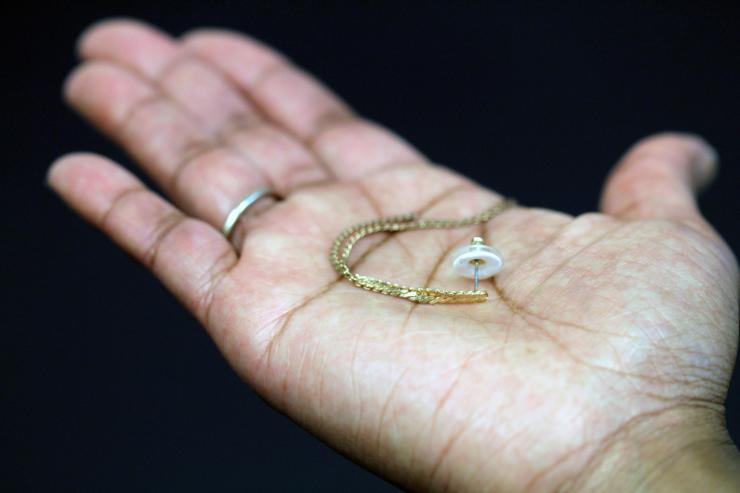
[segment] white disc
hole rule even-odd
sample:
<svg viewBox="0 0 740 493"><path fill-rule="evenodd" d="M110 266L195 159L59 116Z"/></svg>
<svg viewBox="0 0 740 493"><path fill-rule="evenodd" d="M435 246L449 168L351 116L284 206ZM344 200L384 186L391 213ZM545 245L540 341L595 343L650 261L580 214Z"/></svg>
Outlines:
<svg viewBox="0 0 740 493"><path fill-rule="evenodd" d="M485 245L474 244L462 246L456 249L451 255L453 268L454 272L459 275L470 279L474 278L475 272L475 261L478 261L478 277L481 279L489 278L500 272L503 266L503 258L499 251L492 247Z"/></svg>

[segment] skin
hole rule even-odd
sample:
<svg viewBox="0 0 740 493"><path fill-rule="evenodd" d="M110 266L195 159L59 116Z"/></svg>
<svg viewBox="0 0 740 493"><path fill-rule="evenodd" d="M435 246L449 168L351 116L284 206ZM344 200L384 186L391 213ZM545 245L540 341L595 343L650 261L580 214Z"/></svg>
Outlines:
<svg viewBox="0 0 740 493"><path fill-rule="evenodd" d="M410 285L470 289L470 281L453 275L447 254L477 234L501 251L507 263L499 275L481 283L491 297L485 304L423 306L361 290L338 278L327 258L332 239L346 226L381 216L417 211L428 217L459 218L473 214L501 200L499 195L431 162L397 135L360 117L322 85L271 48L241 34L219 30L196 30L177 39L135 20L110 20L94 25L82 34L78 47L82 62L67 79L63 93L72 107L127 150L169 198L151 192L129 172L102 156L79 153L60 158L49 170L48 184L75 210L147 266L202 323L235 371L268 402L341 452L405 489L432 491L722 491L735 491L740 483L737 451L724 430L723 404L736 351L738 316L738 269L731 251L698 211L693 194L715 174L715 152L696 135L663 134L647 138L628 151L606 181L600 211L573 217L559 212L521 207L509 210L482 227L373 236L360 242L351 260L356 271ZM262 200L240 222L232 243L218 231L227 213L247 192L267 183L285 196L281 202Z"/></svg>

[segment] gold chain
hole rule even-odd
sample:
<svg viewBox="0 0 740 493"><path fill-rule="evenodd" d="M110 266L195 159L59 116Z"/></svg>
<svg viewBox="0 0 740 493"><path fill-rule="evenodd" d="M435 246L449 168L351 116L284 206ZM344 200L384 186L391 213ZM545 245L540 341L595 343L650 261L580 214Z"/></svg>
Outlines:
<svg viewBox="0 0 740 493"><path fill-rule="evenodd" d="M418 303L434 304L451 303L473 303L486 301L488 297L486 290L471 290L465 291L406 286L352 272L348 264L348 260L353 247L359 240L368 235L380 232L389 232L393 233L421 229L451 229L487 223L487 222L516 204L514 200L505 200L476 215L457 220L443 219L421 219L414 213L397 216L382 218L352 226L342 231L331 246L330 260L335 270L341 275L357 286L366 290L401 298Z"/></svg>

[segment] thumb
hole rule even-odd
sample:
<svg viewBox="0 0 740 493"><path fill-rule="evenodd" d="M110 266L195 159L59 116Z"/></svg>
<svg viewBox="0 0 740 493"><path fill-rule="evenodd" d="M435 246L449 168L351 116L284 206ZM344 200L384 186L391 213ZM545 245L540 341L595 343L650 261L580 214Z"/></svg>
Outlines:
<svg viewBox="0 0 740 493"><path fill-rule="evenodd" d="M709 183L715 174L717 165L716 152L702 139L691 134L665 133L649 137L637 143L624 155L607 180L601 199L601 210L608 214L629 220L650 219L669 219L704 224L705 222L698 209L695 198L697 190Z"/></svg>

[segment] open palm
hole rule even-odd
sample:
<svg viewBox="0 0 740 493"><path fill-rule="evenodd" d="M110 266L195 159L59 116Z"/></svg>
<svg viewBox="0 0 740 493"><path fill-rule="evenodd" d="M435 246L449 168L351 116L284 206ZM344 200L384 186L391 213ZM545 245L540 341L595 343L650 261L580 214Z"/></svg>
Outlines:
<svg viewBox="0 0 740 493"><path fill-rule="evenodd" d="M316 81L269 48L241 35L217 30L197 30L177 40L136 21L109 21L90 28L79 44L84 63L70 76L64 92L74 107L123 146L172 199L174 206L148 189L124 169L97 155L75 154L60 159L50 170L49 181L70 205L144 263L200 319L235 370L268 401L344 453L403 486L415 489L469 491L572 490L606 484L613 472L631 472L640 482L660 472L634 463L644 454L667 456L699 439L678 429L712 427L721 410L735 353L737 317L737 270L733 255L696 210L692 189L711 178L713 152L698 138L666 134L643 141L627 154L604 188L603 213L573 217L556 212L517 206L483 226L444 231L419 231L364 239L353 256L353 270L408 285L469 289L471 281L453 276L448 257L452 249L479 234L502 252L507 263L498 277L482 283L491 299L476 305L420 305L360 290L337 276L327 259L332 240L344 228L361 221L412 211L434 218L460 218L477 213L502 199L498 195L442 167L430 165L420 153L390 132L357 116ZM245 194L267 183L285 198L278 202L262 201L242 219L232 244L218 231L227 213Z"/></svg>

